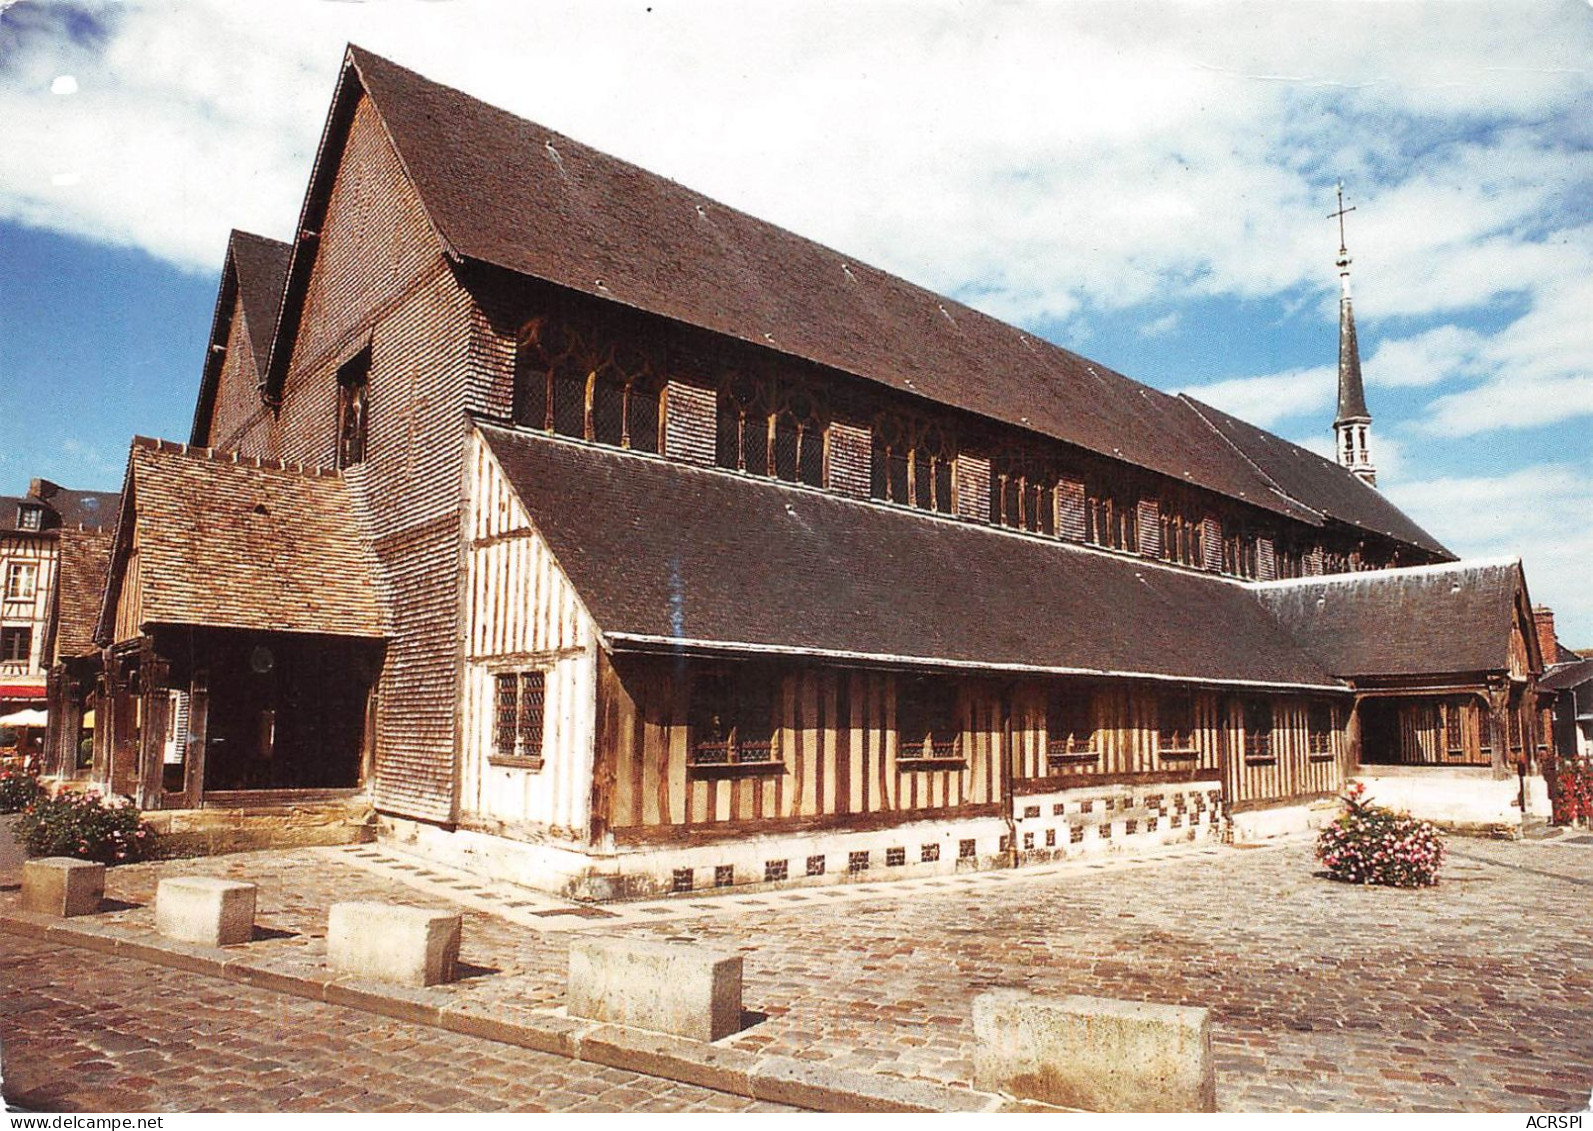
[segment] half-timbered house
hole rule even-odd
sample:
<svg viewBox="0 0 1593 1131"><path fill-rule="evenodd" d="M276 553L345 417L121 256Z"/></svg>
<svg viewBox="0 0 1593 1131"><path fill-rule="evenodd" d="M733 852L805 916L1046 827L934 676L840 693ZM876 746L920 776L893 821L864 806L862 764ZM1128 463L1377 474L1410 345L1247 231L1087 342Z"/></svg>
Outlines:
<svg viewBox="0 0 1593 1131"><path fill-rule="evenodd" d="M153 806L246 805L253 789L288 798L344 788L371 799L385 835L494 873L595 896L966 867L1232 834L1331 798L1357 765L1359 677L1275 608L1278 580L1411 576L1454 557L1355 473L1189 398L1164 394L1036 337L350 47L293 240L233 236L189 444L135 443L99 630L100 673L82 685L113 717L95 757L101 774Z"/></svg>
<svg viewBox="0 0 1593 1131"><path fill-rule="evenodd" d="M0 496L0 716L46 708L47 678L55 645L54 629L63 589L63 571L73 565L72 580L84 547L100 537L99 529L115 521L116 499L115 493L71 490L44 479L35 478L24 496ZM67 583L65 590L68 599L78 588Z"/></svg>

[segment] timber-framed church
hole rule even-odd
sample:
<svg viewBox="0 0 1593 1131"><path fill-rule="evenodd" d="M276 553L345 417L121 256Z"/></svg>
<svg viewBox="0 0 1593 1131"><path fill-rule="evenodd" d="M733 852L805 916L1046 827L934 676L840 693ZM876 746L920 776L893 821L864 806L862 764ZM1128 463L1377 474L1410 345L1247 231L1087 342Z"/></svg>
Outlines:
<svg viewBox="0 0 1593 1131"><path fill-rule="evenodd" d="M1519 562L1462 563L1374 489L1345 254L1338 464L1186 397L1166 395L1007 325L353 48L349 48L292 241L232 235L189 441L134 441L94 647L58 662L50 681L55 772L130 794L151 811L369 805L384 836L483 871L591 898L1000 865L1204 837L1258 835L1309 820L1356 774L1377 776L1407 804L1450 806L1455 824L1517 823L1538 797L1538 643ZM92 711L92 759L76 756Z"/></svg>

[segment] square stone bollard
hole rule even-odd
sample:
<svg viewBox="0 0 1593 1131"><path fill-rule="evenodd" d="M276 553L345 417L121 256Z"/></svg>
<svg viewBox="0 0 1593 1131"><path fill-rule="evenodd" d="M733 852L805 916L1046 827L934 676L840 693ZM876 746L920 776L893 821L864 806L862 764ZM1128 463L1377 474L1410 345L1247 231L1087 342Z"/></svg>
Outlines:
<svg viewBox="0 0 1593 1131"><path fill-rule="evenodd" d="M22 910L63 917L87 915L98 912L103 897L106 868L105 864L64 857L51 857L25 861L23 867L22 892Z"/></svg>
<svg viewBox="0 0 1593 1131"><path fill-rule="evenodd" d="M972 1004L975 1035L975 1088L1077 1109L1099 1112L1212 1112L1217 1108L1208 1011L1204 1009L1080 996L1047 998L1016 990L998 990L979 995Z"/></svg>
<svg viewBox="0 0 1593 1131"><path fill-rule="evenodd" d="M245 943L253 938L257 885L209 877L173 877L160 880L157 888L155 905L156 929L162 936L192 943L217 947Z"/></svg>
<svg viewBox="0 0 1593 1131"><path fill-rule="evenodd" d="M717 1040L738 1030L742 1021L743 956L716 951L694 943L648 941L626 938L588 938L574 940L570 946L567 1008L570 1015L707 1041Z"/></svg>
<svg viewBox="0 0 1593 1131"><path fill-rule="evenodd" d="M422 988L455 980L461 938L462 916L442 911L389 904L349 902L331 905L327 938L328 960L335 972Z"/></svg>

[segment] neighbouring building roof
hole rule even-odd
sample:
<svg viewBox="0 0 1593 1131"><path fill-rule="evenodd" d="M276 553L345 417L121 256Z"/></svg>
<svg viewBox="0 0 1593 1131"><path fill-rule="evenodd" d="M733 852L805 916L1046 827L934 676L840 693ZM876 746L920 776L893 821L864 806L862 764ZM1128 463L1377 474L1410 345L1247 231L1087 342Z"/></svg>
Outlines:
<svg viewBox="0 0 1593 1131"><path fill-rule="evenodd" d="M43 479L33 479L27 495L21 496L0 496L0 529L11 531L18 529L20 507L31 505L44 508L42 530L51 531L63 529L114 527L118 509L119 495L115 492L73 490Z"/></svg>
<svg viewBox="0 0 1593 1131"><path fill-rule="evenodd" d="M60 537L60 555L55 616L55 657L62 658L82 655L95 650L94 635L102 600L114 538L112 529L62 530Z"/></svg>
<svg viewBox="0 0 1593 1131"><path fill-rule="evenodd" d="M1381 493L1346 468L1264 430L1200 402L1189 399L1194 408L1264 476L1290 497L1311 500L1312 506L1327 518L1407 542L1445 557L1454 557L1445 547L1405 515Z"/></svg>
<svg viewBox="0 0 1593 1131"><path fill-rule="evenodd" d="M1567 690L1593 681L1593 658L1558 665L1548 670L1538 682L1540 689L1554 691Z"/></svg>
<svg viewBox="0 0 1593 1131"><path fill-rule="evenodd" d="M1253 593L1295 639L1337 677L1350 678L1507 670L1519 594L1524 586L1519 560L1458 561L1439 565L1351 573L1253 584Z"/></svg>
<svg viewBox="0 0 1593 1131"><path fill-rule="evenodd" d="M1239 584L1082 547L659 459L649 459L531 432L481 425L480 429L551 551L613 648L667 647L808 653L848 659L1164 677L1190 681L1342 689Z"/></svg>
<svg viewBox="0 0 1593 1131"><path fill-rule="evenodd" d="M822 364L909 393L1045 435L1311 523L1321 523L1326 502L1314 497L1312 476L1293 477L1301 498L1263 474L1186 400L1160 392L1007 324L705 197L700 193L429 80L354 46L328 132L348 117L347 101L361 88L370 96L448 253L550 282ZM1386 504L1366 503L1345 521L1373 514L1377 531L1412 530L1426 549L1444 550ZM308 277L308 252L296 252L289 291ZM268 388L275 388L288 361L283 347L271 359ZM324 152L317 179L333 176ZM312 183L305 223L320 194Z"/></svg>
<svg viewBox="0 0 1593 1131"><path fill-rule="evenodd" d="M107 643L114 628L115 607L136 539L142 625L193 625L369 637L384 635L371 564L354 514L348 482L335 472L215 454L203 449L138 438L131 451L125 499L97 638Z"/></svg>

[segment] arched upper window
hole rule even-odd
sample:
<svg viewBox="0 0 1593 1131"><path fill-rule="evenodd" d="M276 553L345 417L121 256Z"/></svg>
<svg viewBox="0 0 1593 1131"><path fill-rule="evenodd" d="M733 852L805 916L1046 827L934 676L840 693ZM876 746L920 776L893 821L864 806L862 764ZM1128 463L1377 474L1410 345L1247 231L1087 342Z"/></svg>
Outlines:
<svg viewBox="0 0 1593 1131"><path fill-rule="evenodd" d="M871 495L875 498L943 513L953 513L955 509L953 481L956 452L955 438L948 429L936 422L923 420L903 414L884 413L875 421L872 437Z"/></svg>
<svg viewBox="0 0 1593 1131"><path fill-rule="evenodd" d="M1087 485L1085 520L1085 538L1087 542L1133 553L1139 550L1138 527L1138 496L1130 484L1108 476L1093 478Z"/></svg>
<svg viewBox="0 0 1593 1131"><path fill-rule="evenodd" d="M724 375L719 391L716 463L720 466L818 487L824 485L825 438L829 421L817 399L805 388L743 371L732 371Z"/></svg>
<svg viewBox="0 0 1593 1131"><path fill-rule="evenodd" d="M1204 565L1204 535L1202 519L1195 514L1193 510L1177 503L1163 500L1159 518L1161 529L1161 557L1166 561L1197 567Z"/></svg>
<svg viewBox="0 0 1593 1131"><path fill-rule="evenodd" d="M577 438L653 453L660 451L661 393L665 377L662 351L648 343L617 343L608 336L565 319L540 316L529 321L522 330L517 348L514 418L519 423Z"/></svg>
<svg viewBox="0 0 1593 1131"><path fill-rule="evenodd" d="M1027 458L998 456L992 460L990 478L990 497L989 520L993 524L1053 535L1056 531L1056 488L1058 477L1055 469Z"/></svg>

